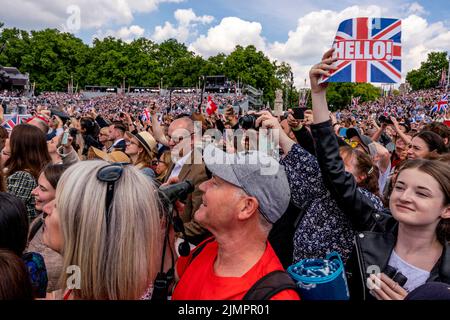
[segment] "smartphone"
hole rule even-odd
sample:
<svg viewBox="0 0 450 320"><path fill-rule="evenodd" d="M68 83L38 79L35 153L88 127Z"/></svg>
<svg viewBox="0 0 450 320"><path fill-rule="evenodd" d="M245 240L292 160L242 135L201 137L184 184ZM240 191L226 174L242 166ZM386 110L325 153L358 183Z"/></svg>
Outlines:
<svg viewBox="0 0 450 320"><path fill-rule="evenodd" d="M293 112L293 117L298 120L304 120L304 112L305 108L292 108Z"/></svg>
<svg viewBox="0 0 450 320"><path fill-rule="evenodd" d="M61 142L62 145L66 145L68 142L69 132L67 131L66 130L63 134Z"/></svg>
<svg viewBox="0 0 450 320"><path fill-rule="evenodd" d="M339 131L339 136L346 138L346 136L347 128L340 128Z"/></svg>

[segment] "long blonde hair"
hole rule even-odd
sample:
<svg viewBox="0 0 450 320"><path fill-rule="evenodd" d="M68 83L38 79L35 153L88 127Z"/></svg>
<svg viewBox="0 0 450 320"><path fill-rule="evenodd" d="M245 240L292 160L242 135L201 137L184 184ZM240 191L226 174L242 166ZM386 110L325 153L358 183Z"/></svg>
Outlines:
<svg viewBox="0 0 450 320"><path fill-rule="evenodd" d="M125 166L121 177L116 181L113 200L111 205L109 226L106 225L105 210L106 183L98 180L96 174L103 167L107 166L108 162L95 160L80 162L70 167L63 175L58 184L56 195L56 206L59 212L61 229L64 238L63 255L63 271L72 265L79 266L81 273L81 288L73 291L76 299L139 299L154 281L160 261L161 230L160 213L160 206L155 187L152 182L132 166ZM68 276L64 271L61 279L64 289Z"/></svg>

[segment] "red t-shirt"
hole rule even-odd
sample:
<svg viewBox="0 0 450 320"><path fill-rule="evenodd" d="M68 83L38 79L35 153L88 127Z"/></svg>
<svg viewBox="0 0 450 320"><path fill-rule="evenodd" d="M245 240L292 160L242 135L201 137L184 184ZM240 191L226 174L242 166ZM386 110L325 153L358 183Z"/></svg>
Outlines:
<svg viewBox="0 0 450 320"><path fill-rule="evenodd" d="M272 271L279 270L284 270L277 256L268 241L265 251L259 261L246 273L240 277L220 277L215 275L213 266L218 253L218 244L215 240L206 245L200 253L192 261L186 268L186 265L191 257L180 257L177 262L177 270L180 280L176 286L172 296L172 300L241 300L250 288L261 278ZM301 300L295 290L284 290L271 298L271 300Z"/></svg>

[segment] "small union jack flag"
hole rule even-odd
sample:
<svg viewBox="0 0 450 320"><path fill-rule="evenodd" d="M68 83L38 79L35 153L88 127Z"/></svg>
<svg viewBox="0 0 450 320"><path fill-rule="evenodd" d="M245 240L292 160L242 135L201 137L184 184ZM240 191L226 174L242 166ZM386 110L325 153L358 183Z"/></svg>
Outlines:
<svg viewBox="0 0 450 320"><path fill-rule="evenodd" d="M368 82L377 83L396 83L401 82L401 20L397 19L379 18L371 18L364 17L345 20L340 25L337 32L333 46L335 49L334 56L337 56L339 60L334 64L338 69L331 72L330 77L323 77L320 82L353 82L364 83Z"/></svg>
<svg viewBox="0 0 450 320"><path fill-rule="evenodd" d="M6 130L11 131L12 131L15 126L19 123L19 116L16 114L6 114L8 115L4 115L4 120L2 124L1 124Z"/></svg>
<svg viewBox="0 0 450 320"><path fill-rule="evenodd" d="M432 113L439 113L445 110L447 110L448 106L448 98L446 93L439 102L435 105L434 106L431 110Z"/></svg>
<svg viewBox="0 0 450 320"><path fill-rule="evenodd" d="M149 121L151 118L149 112L147 108L145 108L143 112L142 119L144 121Z"/></svg>

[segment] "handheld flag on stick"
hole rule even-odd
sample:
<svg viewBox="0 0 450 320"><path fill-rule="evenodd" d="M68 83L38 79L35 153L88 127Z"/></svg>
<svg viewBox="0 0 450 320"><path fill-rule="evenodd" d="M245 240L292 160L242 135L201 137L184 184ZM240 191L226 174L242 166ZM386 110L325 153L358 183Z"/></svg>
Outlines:
<svg viewBox="0 0 450 320"><path fill-rule="evenodd" d="M20 120L18 115L16 114L5 114L3 123L0 125L3 127L8 131L12 131L14 127L18 124Z"/></svg>
<svg viewBox="0 0 450 320"><path fill-rule="evenodd" d="M208 100L207 104L206 111L208 115L212 115L217 109L217 106L212 99L211 96L208 96Z"/></svg>

